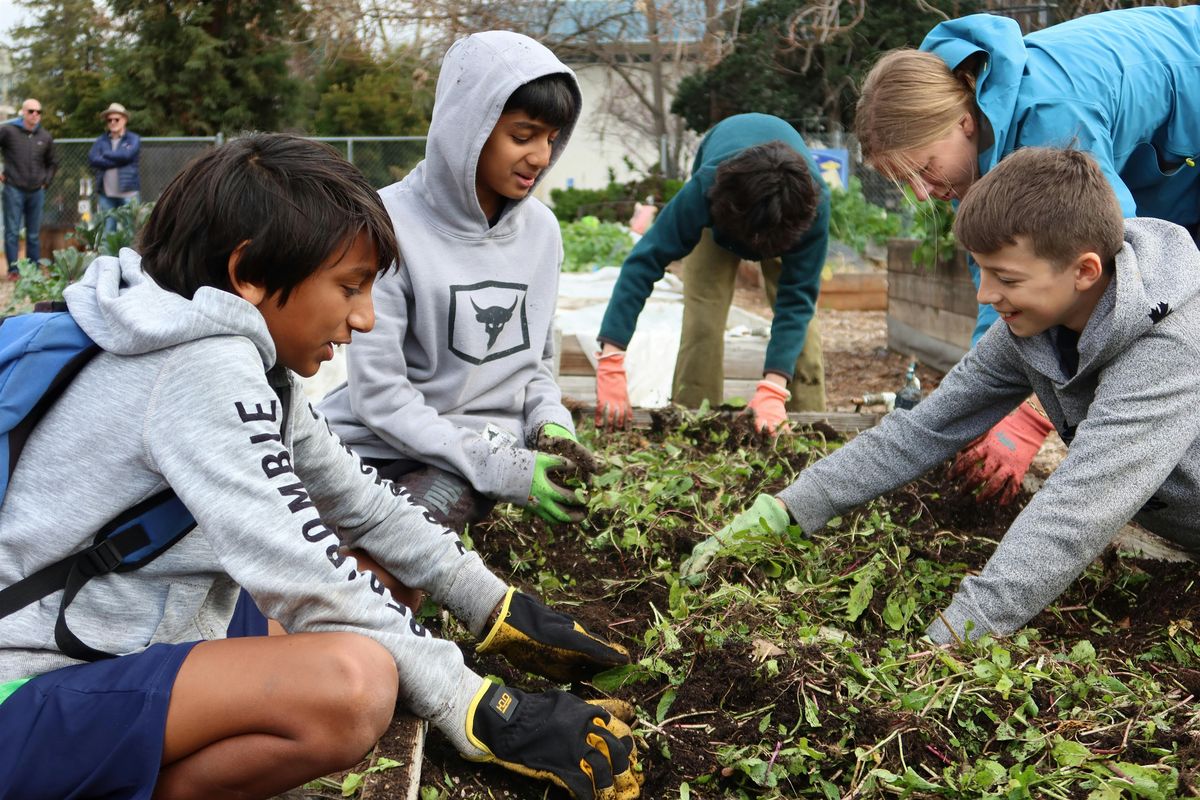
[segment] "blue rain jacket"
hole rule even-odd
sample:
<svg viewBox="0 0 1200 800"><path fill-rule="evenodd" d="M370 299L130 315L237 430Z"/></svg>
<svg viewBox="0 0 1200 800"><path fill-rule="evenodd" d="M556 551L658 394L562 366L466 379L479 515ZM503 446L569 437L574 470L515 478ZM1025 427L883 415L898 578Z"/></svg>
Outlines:
<svg viewBox="0 0 1200 800"><path fill-rule="evenodd" d="M938 24L926 37L920 49L939 55L952 69L980 51L988 57L976 83L977 103L993 130L994 144L979 154L979 171L984 174L1011 151L1024 146L1075 146L1094 155L1114 189L1126 216L1159 217L1190 228L1195 236L1200 225L1200 165L1200 123L1200 8L1135 8L1087 15L1023 37L1014 19L981 13ZM990 306L981 306L972 345L998 317ZM978 287L978 267L970 260L972 276Z"/></svg>

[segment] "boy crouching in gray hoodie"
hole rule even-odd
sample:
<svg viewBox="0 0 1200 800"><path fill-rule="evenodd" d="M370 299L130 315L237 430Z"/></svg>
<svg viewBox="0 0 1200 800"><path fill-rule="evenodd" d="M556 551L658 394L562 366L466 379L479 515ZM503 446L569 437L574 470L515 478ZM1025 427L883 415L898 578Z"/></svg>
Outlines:
<svg viewBox="0 0 1200 800"><path fill-rule="evenodd" d="M980 574L964 578L949 607L938 615L926 632L941 644L965 635L1008 634L1020 628L1064 591L1132 519L1189 552L1200 554L1200 381L1200 255L1187 229L1151 218L1123 219L1115 195L1091 156L1078 151L1028 147L1011 154L972 188L958 209L954 234L980 265L979 303L992 305L1001 317L924 402L909 410L889 414L883 422L809 468L772 501L760 497L752 512L778 530L794 520L807 533L820 528L831 518L915 478L945 461L1035 392L1054 427L1069 446L1069 454L1015 520ZM696 555L683 572L699 572Z"/></svg>
<svg viewBox="0 0 1200 800"><path fill-rule="evenodd" d="M141 236L139 250L98 258L66 296L69 313L100 348L35 427L14 470L0 512L0 587L7 587L88 546L106 523L168 488L175 491L198 527L141 568L97 575L79 590L65 619L74 635L98 652L96 661L74 659L56 627L63 591L25 604L0 620L0 797L265 798L356 763L388 726L397 700L440 730L463 755L555 781L578 797L638 795L630 729L604 710L559 690L530 695L486 680L466 667L456 644L433 638L344 548L362 551L405 585L426 591L468 626L519 665L563 681L628 659L625 654L583 630L573 619L511 592L452 531L433 523L409 495L359 463L305 400L294 375L311 376L334 350L374 325L371 286L396 260L397 244L386 209L362 174L327 146L285 135L251 135L214 149L193 162L166 188ZM240 588L291 633L281 636L223 639Z"/></svg>

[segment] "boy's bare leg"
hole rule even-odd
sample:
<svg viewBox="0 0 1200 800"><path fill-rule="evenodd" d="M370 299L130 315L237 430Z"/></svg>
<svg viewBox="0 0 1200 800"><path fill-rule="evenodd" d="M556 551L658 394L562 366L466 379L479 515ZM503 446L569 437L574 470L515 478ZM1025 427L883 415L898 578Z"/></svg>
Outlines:
<svg viewBox="0 0 1200 800"><path fill-rule="evenodd" d="M267 798L326 774L355 765L386 730L394 712L398 680L394 659L381 645L362 635L331 632L218 640L197 644L183 663L174 684L167 717L162 767L154 794L155 800L245 798Z"/></svg>
<svg viewBox="0 0 1200 800"><path fill-rule="evenodd" d="M422 590L409 587L403 584L381 566L374 559L361 549L352 549L343 547L342 552L355 558L357 562L357 570L362 571L371 571L388 590L394 600L406 606L414 612L419 610L424 598L424 594Z"/></svg>

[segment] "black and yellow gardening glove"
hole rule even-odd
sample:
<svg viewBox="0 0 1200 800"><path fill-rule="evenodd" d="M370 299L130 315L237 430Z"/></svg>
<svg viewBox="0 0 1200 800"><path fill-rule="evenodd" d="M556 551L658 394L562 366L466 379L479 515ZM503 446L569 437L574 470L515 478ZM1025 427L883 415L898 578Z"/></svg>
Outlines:
<svg viewBox="0 0 1200 800"><path fill-rule="evenodd" d="M695 545L691 555L682 562L680 568L680 579L691 585L698 585L703 582L706 571L718 554L749 536L767 533L781 534L786 531L790 523L789 513L773 495L759 494L749 509L737 515L732 522L713 535Z"/></svg>
<svg viewBox="0 0 1200 800"><path fill-rule="evenodd" d="M495 623L477 648L479 654L502 654L515 667L561 682L568 682L589 678L601 671L630 662L629 653L624 647L595 636L570 616L549 608L530 596L510 587L499 608Z"/></svg>
<svg viewBox="0 0 1200 800"><path fill-rule="evenodd" d="M520 774L551 782L565 789L577 800L632 800L639 797L643 777L637 767L636 748L631 730L626 723L608 711L602 701L588 703L571 694L556 690L534 694L486 681L467 711L466 729L469 742L485 754L472 760L495 763Z"/></svg>
<svg viewBox="0 0 1200 800"><path fill-rule="evenodd" d="M583 489L570 489L560 482L567 478L580 478L580 471L577 465L566 457L539 452L535 452L535 464L529 495L528 507L539 516L551 523L578 523L584 518L586 506L586 495Z"/></svg>

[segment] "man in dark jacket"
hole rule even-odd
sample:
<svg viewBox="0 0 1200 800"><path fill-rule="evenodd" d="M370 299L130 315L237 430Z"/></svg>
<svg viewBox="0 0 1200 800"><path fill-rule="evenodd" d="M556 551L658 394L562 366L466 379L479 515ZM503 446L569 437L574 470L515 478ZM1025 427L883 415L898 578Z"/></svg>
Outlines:
<svg viewBox="0 0 1200 800"><path fill-rule="evenodd" d="M16 280L19 236L23 218L26 231L26 256L36 262L40 257L40 240L39 235L45 189L53 179L57 166L52 135L41 126L42 106L38 100L31 98L22 103L19 120L0 126L0 152L4 165L0 180L3 184L3 215L5 231L4 241L9 280Z"/></svg>
<svg viewBox="0 0 1200 800"><path fill-rule="evenodd" d="M116 208L138 199L140 188L139 164L140 148L140 138L137 134L127 130L128 113L123 105L114 102L100 115L106 125L106 132L97 137L89 153L89 163L95 171L95 188L100 214L107 214ZM106 232L113 232L117 227L115 218L109 214L105 221Z"/></svg>

